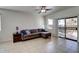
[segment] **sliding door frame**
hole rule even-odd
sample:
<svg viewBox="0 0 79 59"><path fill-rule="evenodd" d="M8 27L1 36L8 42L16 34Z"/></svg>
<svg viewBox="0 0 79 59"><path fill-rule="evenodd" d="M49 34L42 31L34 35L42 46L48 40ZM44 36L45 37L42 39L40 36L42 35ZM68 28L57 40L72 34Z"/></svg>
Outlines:
<svg viewBox="0 0 79 59"><path fill-rule="evenodd" d="M59 30L64 30L64 37L60 36L58 37L63 38L65 39L66 37L66 23L65 25L66 21L64 18L59 18L58 21L60 20L64 20L64 27L58 27Z"/></svg>
<svg viewBox="0 0 79 59"><path fill-rule="evenodd" d="M78 41L78 16L72 16L74 17L70 17L60 18L56 19L59 20L64 19L65 25L64 24L65 28L64 26L65 30L64 28L65 33L64 31L65 35L64 38L67 39L69 38L66 38L66 19L73 18L77 18L77 40L69 39L70 40L74 41ZM59 29L59 28L58 27L58 29ZM61 36L61 38L62 38L62 37Z"/></svg>

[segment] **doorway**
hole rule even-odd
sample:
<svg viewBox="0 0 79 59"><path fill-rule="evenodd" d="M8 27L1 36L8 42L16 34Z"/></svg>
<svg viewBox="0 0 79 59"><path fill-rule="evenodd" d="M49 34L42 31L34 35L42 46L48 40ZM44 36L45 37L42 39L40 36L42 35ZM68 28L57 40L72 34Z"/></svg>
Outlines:
<svg viewBox="0 0 79 59"><path fill-rule="evenodd" d="M58 19L58 36L61 38L69 39L70 40L77 41L77 17L75 16L76 17L71 17L60 19Z"/></svg>

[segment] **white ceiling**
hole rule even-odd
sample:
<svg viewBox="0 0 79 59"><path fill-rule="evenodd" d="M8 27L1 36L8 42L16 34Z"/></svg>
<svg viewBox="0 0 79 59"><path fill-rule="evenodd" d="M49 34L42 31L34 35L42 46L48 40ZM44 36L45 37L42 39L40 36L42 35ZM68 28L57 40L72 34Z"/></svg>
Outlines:
<svg viewBox="0 0 79 59"><path fill-rule="evenodd" d="M39 11L36 11L36 9L40 9L40 7L38 6L0 6L0 9L6 9L11 10L20 11L27 12L34 13L38 14ZM53 13L63 10L74 7L72 6L47 6L47 8L51 9L49 8L53 9L51 10L46 13L42 13L39 15L46 15L51 13L52 12Z"/></svg>

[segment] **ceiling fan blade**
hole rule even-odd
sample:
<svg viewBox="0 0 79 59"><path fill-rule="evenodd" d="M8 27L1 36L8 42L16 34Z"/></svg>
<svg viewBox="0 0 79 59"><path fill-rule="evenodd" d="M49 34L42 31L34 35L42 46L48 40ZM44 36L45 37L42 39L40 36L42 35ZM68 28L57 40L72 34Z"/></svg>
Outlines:
<svg viewBox="0 0 79 59"><path fill-rule="evenodd" d="M46 9L48 11L53 9Z"/></svg>

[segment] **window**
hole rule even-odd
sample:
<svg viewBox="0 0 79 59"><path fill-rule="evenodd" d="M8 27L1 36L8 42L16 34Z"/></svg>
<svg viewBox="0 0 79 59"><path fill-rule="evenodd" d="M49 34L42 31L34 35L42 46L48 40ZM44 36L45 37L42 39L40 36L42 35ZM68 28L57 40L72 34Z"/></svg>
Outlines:
<svg viewBox="0 0 79 59"><path fill-rule="evenodd" d="M1 30L1 15L0 17L0 32Z"/></svg>
<svg viewBox="0 0 79 59"><path fill-rule="evenodd" d="M53 21L53 19L48 19L48 26L47 24L48 29L52 29Z"/></svg>
<svg viewBox="0 0 79 59"><path fill-rule="evenodd" d="M69 27L77 27L77 18L68 18L70 19L66 19L66 26Z"/></svg>
<svg viewBox="0 0 79 59"><path fill-rule="evenodd" d="M66 19L61 19L59 20L58 21L58 26L60 27L64 27L65 25L65 21L64 20Z"/></svg>
<svg viewBox="0 0 79 59"><path fill-rule="evenodd" d="M52 19L48 19L48 25L53 25L53 20Z"/></svg>

